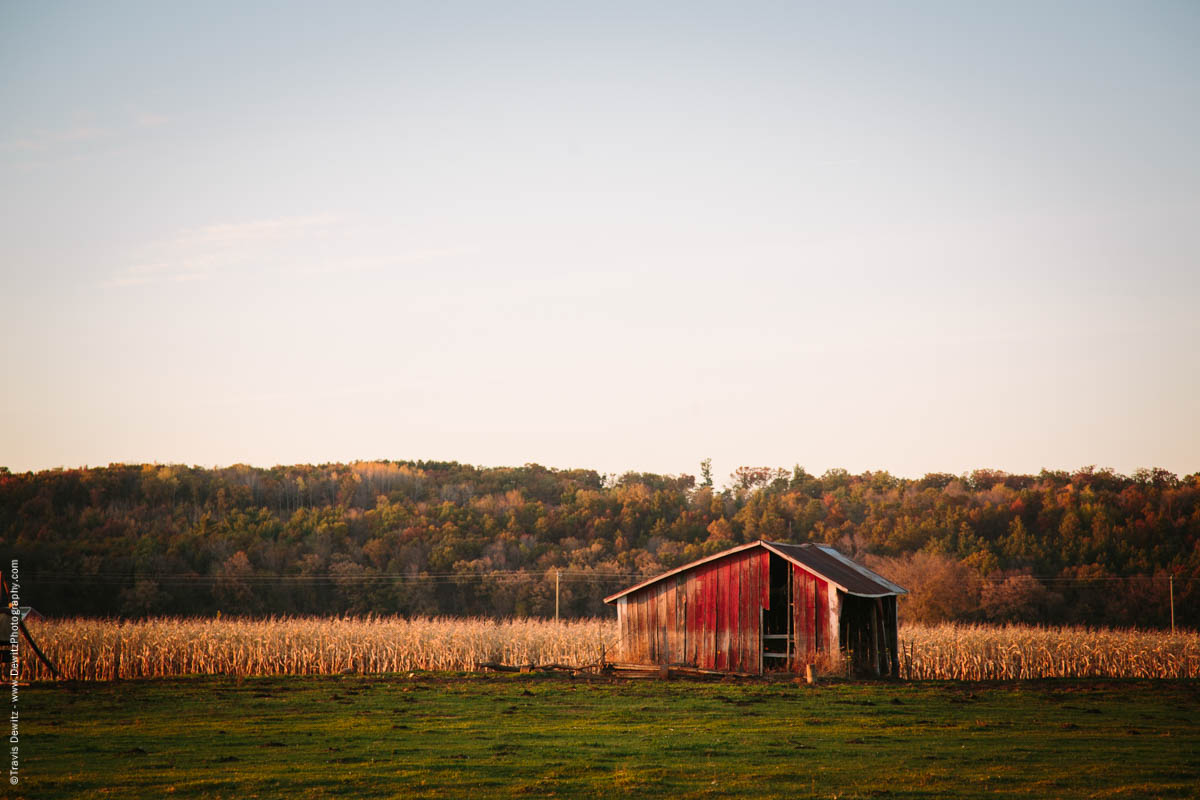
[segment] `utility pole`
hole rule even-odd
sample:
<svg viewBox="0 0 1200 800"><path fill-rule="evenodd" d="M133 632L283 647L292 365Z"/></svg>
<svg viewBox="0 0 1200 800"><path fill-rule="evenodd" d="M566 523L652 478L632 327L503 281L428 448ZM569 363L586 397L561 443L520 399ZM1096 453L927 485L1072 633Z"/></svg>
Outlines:
<svg viewBox="0 0 1200 800"><path fill-rule="evenodd" d="M555 607L555 619L556 623L559 622L559 593L560 577L561 571L556 569ZM1172 620L1173 618L1173 605L1172 607Z"/></svg>
<svg viewBox="0 0 1200 800"><path fill-rule="evenodd" d="M1169 577L1170 610L1171 618L1171 630L1173 636L1175 633L1175 621L1173 595L1173 573Z"/></svg>

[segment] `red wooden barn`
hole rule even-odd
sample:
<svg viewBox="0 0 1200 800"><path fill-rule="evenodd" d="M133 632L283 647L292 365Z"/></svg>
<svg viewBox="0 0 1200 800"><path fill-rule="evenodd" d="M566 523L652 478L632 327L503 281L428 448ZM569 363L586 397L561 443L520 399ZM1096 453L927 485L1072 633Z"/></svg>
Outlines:
<svg viewBox="0 0 1200 800"><path fill-rule="evenodd" d="M617 605L622 661L633 664L679 666L743 673L802 670L825 653L847 652L857 673L898 676L897 596L907 591L849 559L831 547L815 544L785 544L759 540L720 552L645 581L604 599Z"/></svg>

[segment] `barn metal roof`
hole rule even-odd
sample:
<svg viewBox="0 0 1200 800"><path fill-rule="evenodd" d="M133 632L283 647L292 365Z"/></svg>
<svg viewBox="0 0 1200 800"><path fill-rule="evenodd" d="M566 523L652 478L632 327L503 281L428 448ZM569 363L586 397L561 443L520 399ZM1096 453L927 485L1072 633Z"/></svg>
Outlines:
<svg viewBox="0 0 1200 800"><path fill-rule="evenodd" d="M762 541L762 545L772 551L836 584L846 593L867 597L907 594L907 590L891 582L874 572L846 557L832 547L810 543L797 545Z"/></svg>
<svg viewBox="0 0 1200 800"><path fill-rule="evenodd" d="M753 548L764 548L830 582L847 594L865 597L877 597L907 594L907 590L849 559L832 547L811 543L797 545L759 540L734 547L655 576L605 598L604 602L611 603L619 598L670 577L733 554Z"/></svg>

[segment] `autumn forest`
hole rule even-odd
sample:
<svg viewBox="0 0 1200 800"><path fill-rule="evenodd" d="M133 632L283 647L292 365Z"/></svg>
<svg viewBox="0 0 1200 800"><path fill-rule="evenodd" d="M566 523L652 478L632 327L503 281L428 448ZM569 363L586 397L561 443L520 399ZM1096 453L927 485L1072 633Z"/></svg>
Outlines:
<svg viewBox="0 0 1200 800"><path fill-rule="evenodd" d="M1200 627L1200 473L1179 477L1163 470L1140 470L1129 476L1101 469L1018 475L989 470L906 479L883 472L810 474L803 469L740 468L718 487L705 461L698 477L551 469L534 464L511 468L482 468L451 462L371 462L309 466L201 468L171 465L126 465L17 474L0 468L0 527L8 554L21 561L22 599L47 616L430 614L498 616L554 616L556 580L563 617L612 615L601 598L637 580L751 539L829 543L911 590L899 611L904 620L1170 627L1172 593L1177 626Z"/></svg>

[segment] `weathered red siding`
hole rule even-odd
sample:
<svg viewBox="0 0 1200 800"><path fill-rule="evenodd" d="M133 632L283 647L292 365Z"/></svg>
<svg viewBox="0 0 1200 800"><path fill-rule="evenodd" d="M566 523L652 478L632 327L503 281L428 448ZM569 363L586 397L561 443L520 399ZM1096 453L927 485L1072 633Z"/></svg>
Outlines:
<svg viewBox="0 0 1200 800"><path fill-rule="evenodd" d="M763 669L763 614L770 611L772 576L777 581L775 601L784 606L766 615L770 626L769 655L789 654L786 668L798 672L833 650L853 653L854 670L864 674L897 674L896 594L905 590L853 564L831 549L823 546L756 542L742 545L646 581L605 599L617 604L621 639L619 660L641 664L685 665L714 670L757 673ZM784 667L782 657L769 662L772 668Z"/></svg>
<svg viewBox="0 0 1200 800"><path fill-rule="evenodd" d="M733 554L728 557L673 576L621 598L618 613L623 661L645 664L673 664L739 672L758 672L760 668L760 637L761 611L769 607L769 552L756 549Z"/></svg>
<svg viewBox="0 0 1200 800"><path fill-rule="evenodd" d="M794 645L792 667L796 671L800 671L820 653L828 653L830 643L828 582L815 576L798 565L792 564L793 626Z"/></svg>

